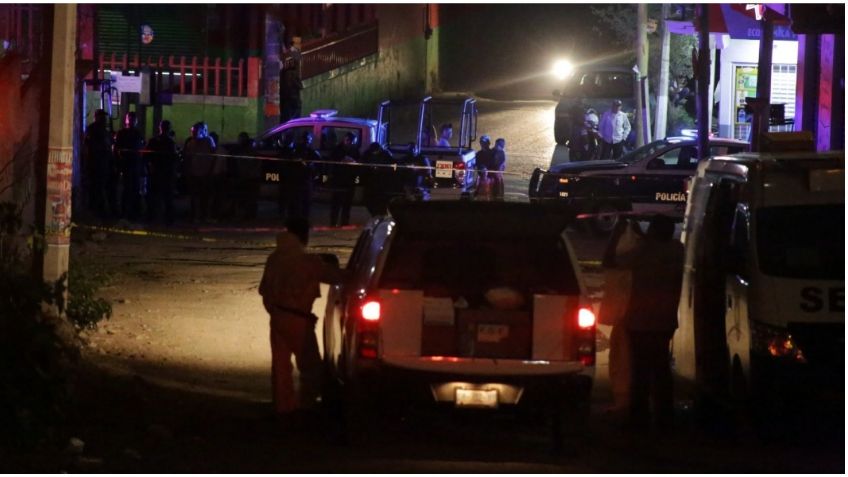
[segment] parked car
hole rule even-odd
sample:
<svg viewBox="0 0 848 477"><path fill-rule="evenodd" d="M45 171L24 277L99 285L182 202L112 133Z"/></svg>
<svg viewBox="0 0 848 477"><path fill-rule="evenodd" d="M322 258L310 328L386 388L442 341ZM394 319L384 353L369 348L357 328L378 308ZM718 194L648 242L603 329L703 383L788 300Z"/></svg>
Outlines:
<svg viewBox="0 0 848 477"><path fill-rule="evenodd" d="M661 213L679 218L683 216L687 195L687 184L698 165L696 140L689 138L669 138L650 143L627 154L617 161L588 161L562 164L547 171L536 169L531 178L528 192L531 202L563 201L573 207L578 213L589 219L593 229L599 233L607 233L611 230L620 212L633 212L642 214ZM709 156L724 155L741 152L748 148L747 143L733 139L711 138Z"/></svg>
<svg viewBox="0 0 848 477"><path fill-rule="evenodd" d="M575 256L563 231L572 216L561 208L518 203L458 201L392 202L389 217L375 218L363 229L347 265L348 281L330 289L323 325L324 357L331 374L352 402L421 401L462 408L469 407L493 410L502 407L542 405L558 416L567 412L574 416L587 415L595 364L595 320Z"/></svg>

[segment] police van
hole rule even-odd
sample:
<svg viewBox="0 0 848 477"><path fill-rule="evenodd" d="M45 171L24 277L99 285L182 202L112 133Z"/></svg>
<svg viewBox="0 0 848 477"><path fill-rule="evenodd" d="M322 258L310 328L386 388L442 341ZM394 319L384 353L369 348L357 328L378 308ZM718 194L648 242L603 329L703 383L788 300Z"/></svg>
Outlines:
<svg viewBox="0 0 848 477"><path fill-rule="evenodd" d="M679 327L672 342L674 374L699 397L723 397L751 404L753 410L767 411L769 416L792 414L796 404L828 401L844 408L844 262L845 258L844 213L844 152L747 153L715 157L700 164L690 187L682 235L686 250L679 313Z"/></svg>

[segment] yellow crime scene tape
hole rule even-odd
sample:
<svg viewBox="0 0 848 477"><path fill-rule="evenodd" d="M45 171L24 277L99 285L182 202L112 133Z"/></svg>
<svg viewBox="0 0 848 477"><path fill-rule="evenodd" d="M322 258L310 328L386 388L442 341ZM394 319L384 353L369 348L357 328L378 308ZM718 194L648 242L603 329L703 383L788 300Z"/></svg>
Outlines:
<svg viewBox="0 0 848 477"><path fill-rule="evenodd" d="M151 231L140 229L129 229L114 227L109 227L72 223L70 227L87 230L126 235L183 240L192 240L212 243L219 242L261 246L271 248L276 246L276 241L252 241L235 239L219 238L194 235L189 235ZM313 227L311 231L353 231L360 230L361 226L347 226L343 227ZM579 260L580 266L600 266L602 261L596 260ZM254 230L266 230L270 232L284 231L284 228L273 229L271 228L251 229ZM310 245L309 248L340 248L336 246L316 246ZM238 231L238 229L230 229L220 228L220 230Z"/></svg>
<svg viewBox="0 0 848 477"><path fill-rule="evenodd" d="M342 165L348 167L383 168L388 168L394 171L400 170L431 171L467 171L463 168L439 168L432 166L405 164L399 162L395 162L387 164L380 164L357 162L346 162L323 159L319 160L311 159L287 158L258 155L243 155L212 153L198 153L193 156L212 159L213 158L232 158L250 160L257 160L277 162L287 162L303 164L313 164ZM531 174L523 172L497 171L489 171L504 176L513 176L526 179L530 178ZM163 152L146 149L136 150L124 149L120 149L119 152L127 152L145 154L160 154ZM531 157L524 155L512 155L515 157ZM427 155L421 155L420 158L427 158Z"/></svg>

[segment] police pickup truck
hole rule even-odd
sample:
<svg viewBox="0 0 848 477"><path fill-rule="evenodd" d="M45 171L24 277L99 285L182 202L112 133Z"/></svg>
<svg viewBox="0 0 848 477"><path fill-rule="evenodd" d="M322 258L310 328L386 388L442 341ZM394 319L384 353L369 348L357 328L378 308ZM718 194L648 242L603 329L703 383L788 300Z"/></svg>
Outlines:
<svg viewBox="0 0 848 477"><path fill-rule="evenodd" d="M673 368L682 392L693 389L697 404L699 396L729 396L733 402L749 402L755 421L778 433L801 415L805 405L813 403L817 413L822 409L841 410L843 418L827 413L822 421L844 422L845 332L844 296L845 258L845 216L844 151L825 153L808 152L743 154L715 157L700 164L691 184L682 237L686 249L682 291L679 306L679 326L673 338Z"/></svg>
<svg viewBox="0 0 848 477"><path fill-rule="evenodd" d="M631 212L642 214L659 213L682 218L687 198L687 185L698 165L696 140L689 138L670 138L650 143L626 155L617 161L588 161L562 164L548 171L537 169L530 180L529 195L531 202L563 201L575 208L585 218L589 218L592 228L598 233L608 233L612 228L620 212ZM709 156L739 153L747 148L747 143L730 139L710 139Z"/></svg>

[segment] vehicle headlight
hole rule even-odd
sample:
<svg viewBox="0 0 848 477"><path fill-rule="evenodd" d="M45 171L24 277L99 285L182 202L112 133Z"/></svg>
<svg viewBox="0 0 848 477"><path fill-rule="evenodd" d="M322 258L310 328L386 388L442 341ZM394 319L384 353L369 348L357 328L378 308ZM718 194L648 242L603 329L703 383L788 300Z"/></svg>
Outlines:
<svg viewBox="0 0 848 477"><path fill-rule="evenodd" d="M785 359L794 361L800 363L806 363L806 359L790 333L786 329L761 323L762 322L751 321L751 343L752 351L777 359Z"/></svg>
<svg viewBox="0 0 848 477"><path fill-rule="evenodd" d="M573 74L574 68L572 64L568 60L562 59L557 61L553 64L552 73L557 79L563 80L567 78Z"/></svg>

